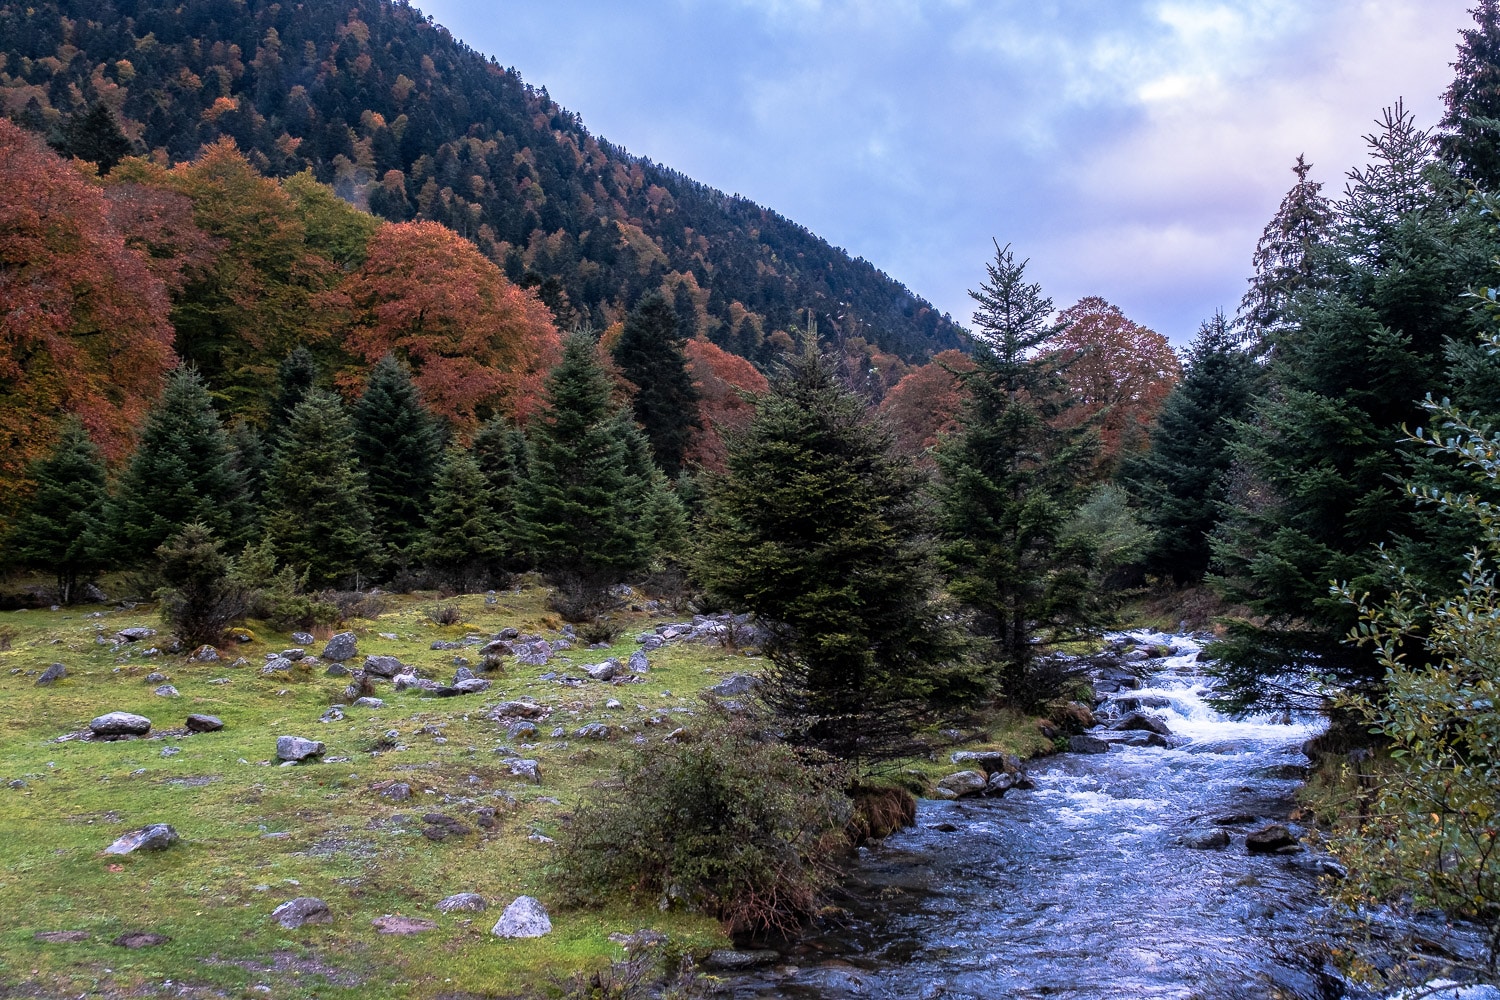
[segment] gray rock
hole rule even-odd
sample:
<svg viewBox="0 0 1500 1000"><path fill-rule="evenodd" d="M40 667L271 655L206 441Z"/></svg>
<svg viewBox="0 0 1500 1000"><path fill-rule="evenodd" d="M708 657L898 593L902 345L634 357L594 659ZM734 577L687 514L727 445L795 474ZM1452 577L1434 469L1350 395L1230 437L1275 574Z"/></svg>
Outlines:
<svg viewBox="0 0 1500 1000"><path fill-rule="evenodd" d="M1230 845L1231 837L1227 830L1219 828L1208 831L1200 831L1187 834L1182 837L1182 843L1191 849L1206 850L1222 849Z"/></svg>
<svg viewBox="0 0 1500 1000"><path fill-rule="evenodd" d="M998 771L990 775L982 794L988 796L1000 796L1018 784L1016 777L1008 772Z"/></svg>
<svg viewBox="0 0 1500 1000"><path fill-rule="evenodd" d="M605 708L609 710L619 710L623 709L623 705L618 699L610 699L605 703Z"/></svg>
<svg viewBox="0 0 1500 1000"><path fill-rule="evenodd" d="M662 648L665 644L663 640L658 636L654 634L647 634L638 637L637 641L645 651L654 651Z"/></svg>
<svg viewBox="0 0 1500 1000"><path fill-rule="evenodd" d="M217 717L210 715L193 713L189 715L185 722L185 728L194 733L203 733L219 731L225 727L223 721Z"/></svg>
<svg viewBox="0 0 1500 1000"><path fill-rule="evenodd" d="M350 676L351 671L341 663L331 663L325 672L325 676L336 677Z"/></svg>
<svg viewBox="0 0 1500 1000"><path fill-rule="evenodd" d="M645 653L639 649L631 653L628 659L627 665L629 670L634 673L647 673L649 670L649 662Z"/></svg>
<svg viewBox="0 0 1500 1000"><path fill-rule="evenodd" d="M158 684L166 682L169 680L167 675L158 671L152 671L143 678L144 683L151 684Z"/></svg>
<svg viewBox="0 0 1500 1000"><path fill-rule="evenodd" d="M589 723L576 730L574 734L575 738L598 740L608 740L611 736L611 727L601 723Z"/></svg>
<svg viewBox="0 0 1500 1000"><path fill-rule="evenodd" d="M1109 752L1110 744L1106 741L1087 735L1077 735L1070 738L1068 742L1069 750L1074 753L1085 754L1104 754Z"/></svg>
<svg viewBox="0 0 1500 1000"><path fill-rule="evenodd" d="M326 902L316 897L299 897L281 904L270 915L285 929L296 929L308 924L329 924L333 922L332 914Z"/></svg>
<svg viewBox="0 0 1500 1000"><path fill-rule="evenodd" d="M52 685L66 677L66 666L61 663L52 663L35 682L35 686L47 687Z"/></svg>
<svg viewBox="0 0 1500 1000"><path fill-rule="evenodd" d="M493 638L501 640L514 640L520 638L519 629L509 626L503 628L496 633Z"/></svg>
<svg viewBox="0 0 1500 1000"><path fill-rule="evenodd" d="M472 670L465 666L459 666L455 673L454 680L454 686L465 680L474 679L475 676Z"/></svg>
<svg viewBox="0 0 1500 1000"><path fill-rule="evenodd" d="M518 721L511 724L507 730L507 734L510 739L520 739L526 737L533 737L537 735L538 731L537 726L533 723L526 721Z"/></svg>
<svg viewBox="0 0 1500 1000"><path fill-rule="evenodd" d="M717 971L736 971L745 970L777 962L781 957L779 952L767 949L754 950L716 949L709 953L704 963L705 968Z"/></svg>
<svg viewBox="0 0 1500 1000"><path fill-rule="evenodd" d="M380 709L384 707L384 703L382 699L367 696L358 698L352 703L353 707L359 708Z"/></svg>
<svg viewBox="0 0 1500 1000"><path fill-rule="evenodd" d="M546 664L552 656L552 647L543 641L535 644L523 647L516 652L517 663L524 666L541 666Z"/></svg>
<svg viewBox="0 0 1500 1000"><path fill-rule="evenodd" d="M938 781L937 787L953 792L958 797L981 793L986 789L987 777L983 772L975 770L965 770L946 776Z"/></svg>
<svg viewBox="0 0 1500 1000"><path fill-rule="evenodd" d="M266 663L262 669L262 675L269 675L277 673L288 673L292 671L294 667L293 661L280 656L275 656Z"/></svg>
<svg viewBox="0 0 1500 1000"><path fill-rule="evenodd" d="M335 722L345 720L345 706L336 704L331 706L323 712L320 718L320 722Z"/></svg>
<svg viewBox="0 0 1500 1000"><path fill-rule="evenodd" d="M457 682L453 687L458 693L463 694L477 693L486 690L492 685L488 679L471 677Z"/></svg>
<svg viewBox="0 0 1500 1000"><path fill-rule="evenodd" d="M1117 731L1148 731L1164 737L1173 735L1170 729L1162 720L1142 713L1136 712L1128 715L1122 719L1111 728Z"/></svg>
<svg viewBox="0 0 1500 1000"><path fill-rule="evenodd" d="M292 641L303 646L311 645L315 641L315 637L311 634L306 632L293 632L290 637Z"/></svg>
<svg viewBox="0 0 1500 1000"><path fill-rule="evenodd" d="M1001 751L956 751L950 755L950 761L955 764L976 767L990 773L1020 770L1020 760Z"/></svg>
<svg viewBox="0 0 1500 1000"><path fill-rule="evenodd" d="M205 644L197 648L189 657L189 662L203 663L218 662L221 658L219 653L213 646Z"/></svg>
<svg viewBox="0 0 1500 1000"><path fill-rule="evenodd" d="M181 748L174 746L169 746L162 749L161 754L162 757L167 758L177 755L181 752Z"/></svg>
<svg viewBox="0 0 1500 1000"><path fill-rule="evenodd" d="M482 655L489 656L506 656L513 655L514 649L509 641L501 639L494 639L481 647L479 651Z"/></svg>
<svg viewBox="0 0 1500 1000"><path fill-rule="evenodd" d="M387 914L373 919L372 924L379 933L391 935L413 935L437 929L437 923L431 920L400 915Z"/></svg>
<svg viewBox="0 0 1500 1000"><path fill-rule="evenodd" d="M295 736L282 736L277 738L276 755L280 760L292 762L302 762L320 757L325 751L326 747L324 743Z"/></svg>
<svg viewBox="0 0 1500 1000"><path fill-rule="evenodd" d="M468 892L448 896L436 904L436 909L441 913L464 912L484 912L487 908L487 904L483 896L477 893Z"/></svg>
<svg viewBox="0 0 1500 1000"><path fill-rule="evenodd" d="M1245 842L1247 851L1251 853L1274 853L1284 848L1297 846L1297 840L1285 825L1273 823L1247 834Z"/></svg>
<svg viewBox="0 0 1500 1000"><path fill-rule="evenodd" d="M538 761L533 759L513 759L506 762L509 766L511 775L523 778L536 784L540 784L542 780Z"/></svg>
<svg viewBox="0 0 1500 1000"><path fill-rule="evenodd" d="M396 675L393 679L394 689L399 692L410 689L429 691L435 691L441 686L432 680L418 677L413 674L403 673Z"/></svg>
<svg viewBox="0 0 1500 1000"><path fill-rule="evenodd" d="M156 630L148 627L132 627L120 630L115 634L118 639L127 642L136 642L156 635Z"/></svg>
<svg viewBox="0 0 1500 1000"><path fill-rule="evenodd" d="M142 716L121 712L113 712L97 717L90 721L89 728L96 736L135 736L144 735L152 729L150 720Z"/></svg>
<svg viewBox="0 0 1500 1000"><path fill-rule="evenodd" d="M748 693L760 685L760 679L752 674L736 673L710 688L708 693L721 697L733 697Z"/></svg>
<svg viewBox="0 0 1500 1000"><path fill-rule="evenodd" d="M413 672L412 668L406 666L397 657L384 655L372 655L365 658L362 669L369 675L385 678L393 678L399 674Z"/></svg>
<svg viewBox="0 0 1500 1000"><path fill-rule="evenodd" d="M158 823L124 834L102 852L108 855L126 855L139 851L163 851L179 841L178 833L169 825Z"/></svg>
<svg viewBox="0 0 1500 1000"><path fill-rule="evenodd" d="M412 792L410 785L403 782L397 782L386 787L380 791L380 796L391 801L400 802L405 801L411 798Z"/></svg>
<svg viewBox="0 0 1500 1000"><path fill-rule="evenodd" d="M531 938L543 936L551 932L552 926L547 912L539 901L529 896L520 896L507 906L502 915L492 929L493 935L504 938Z"/></svg>
<svg viewBox="0 0 1500 1000"><path fill-rule="evenodd" d="M280 655L284 658L295 662L299 661L307 656L304 648L294 647L283 650Z"/></svg>
<svg viewBox="0 0 1500 1000"><path fill-rule="evenodd" d="M615 678L619 663L612 659L584 667L585 671L592 680L606 682Z"/></svg>
<svg viewBox="0 0 1500 1000"><path fill-rule="evenodd" d="M158 696L175 698L180 696L180 693L173 685L167 684L155 688L153 693Z"/></svg>
<svg viewBox="0 0 1500 1000"><path fill-rule="evenodd" d="M341 663L354 657L357 651L357 640L354 632L342 632L331 637L320 655L322 659Z"/></svg>

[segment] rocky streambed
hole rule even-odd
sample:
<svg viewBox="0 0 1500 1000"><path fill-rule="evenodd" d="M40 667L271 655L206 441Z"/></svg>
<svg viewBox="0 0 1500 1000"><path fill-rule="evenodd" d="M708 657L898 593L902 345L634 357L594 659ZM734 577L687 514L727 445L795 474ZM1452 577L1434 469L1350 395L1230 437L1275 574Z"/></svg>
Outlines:
<svg viewBox="0 0 1500 1000"><path fill-rule="evenodd" d="M780 945L777 959L730 982L724 993L739 998L951 997L956 998L1323 998L1380 996L1345 980L1328 957L1332 949L1349 946L1350 925L1320 894L1318 880L1340 875L1336 863L1295 843L1302 831L1290 818L1307 763L1301 746L1320 730L1316 720L1223 717L1209 708L1210 680L1202 673L1200 638L1136 631L1113 637L1121 662L1100 676L1098 724L1078 750L1032 763L1028 776L1036 787L991 798L923 801L914 827L864 851L839 903L845 912L796 942ZM1478 939L1434 916L1412 919L1371 913L1375 938L1362 941L1374 964L1396 964L1415 942L1428 953L1418 979L1433 980L1447 959L1473 957ZM1467 1000L1500 1000L1500 992L1482 988L1429 994ZM1147 728L1115 729L1135 712L1157 721L1167 736Z"/></svg>

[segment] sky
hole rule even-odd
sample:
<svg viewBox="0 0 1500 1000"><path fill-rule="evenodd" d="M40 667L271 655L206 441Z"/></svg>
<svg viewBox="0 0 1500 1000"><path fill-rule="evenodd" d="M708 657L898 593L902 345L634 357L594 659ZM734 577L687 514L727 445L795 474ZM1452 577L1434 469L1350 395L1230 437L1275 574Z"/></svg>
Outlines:
<svg viewBox="0 0 1500 1000"><path fill-rule="evenodd" d="M1087 295L1099 295L1180 345L1218 308L1233 313L1243 293L1255 243L1291 183L1297 154L1305 154L1328 195L1342 193L1346 172L1367 162L1364 140L1384 108L1401 98L1422 127L1436 125L1469 0L560 0L413 0L470 46L510 67L582 118L589 131L719 189L752 198L878 267L965 325L995 239L1030 261L1027 273L1061 309Z"/></svg>

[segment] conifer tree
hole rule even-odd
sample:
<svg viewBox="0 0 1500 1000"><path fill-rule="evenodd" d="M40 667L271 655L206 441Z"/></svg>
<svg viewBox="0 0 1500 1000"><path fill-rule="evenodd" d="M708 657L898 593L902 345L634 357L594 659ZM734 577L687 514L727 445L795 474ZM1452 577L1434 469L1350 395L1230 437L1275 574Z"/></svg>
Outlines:
<svg viewBox="0 0 1500 1000"><path fill-rule="evenodd" d="M505 540L504 555L500 568L514 573L528 568L526 548L517 541L517 517L516 506L531 465L531 449L524 432L506 417L496 416L487 421L475 434L469 449L484 479L496 517L495 526Z"/></svg>
<svg viewBox="0 0 1500 1000"><path fill-rule="evenodd" d="M1500 0L1481 0L1472 11L1475 27L1462 30L1454 79L1444 95L1446 111L1441 122L1437 142L1441 157L1454 173L1485 191L1500 191Z"/></svg>
<svg viewBox="0 0 1500 1000"><path fill-rule="evenodd" d="M246 419L239 417L232 422L228 431L232 465L242 484L247 504L252 508L254 518L258 519L266 483L266 477L271 459L263 435Z"/></svg>
<svg viewBox="0 0 1500 1000"><path fill-rule="evenodd" d="M1203 324L1186 355L1186 372L1165 401L1150 430L1148 451L1126 462L1119 475L1139 504L1143 522L1157 533L1146 558L1149 571L1170 576L1179 586L1203 579L1211 557L1210 536L1226 500L1231 460L1229 446L1234 423L1248 418L1262 372L1247 350L1238 346L1236 336L1222 312Z"/></svg>
<svg viewBox="0 0 1500 1000"><path fill-rule="evenodd" d="M33 464L29 474L37 486L7 542L17 562L22 566L54 573L57 584L57 600L67 606L78 599L80 585L105 566L109 535L106 513L106 471L103 456L78 418L70 416L62 424L60 437L51 454Z"/></svg>
<svg viewBox="0 0 1500 1000"><path fill-rule="evenodd" d="M578 616L589 616L601 606L605 590L628 574L646 568L657 545L642 517L652 484L630 468L629 413L615 407L611 399L612 381L597 355L597 345L587 333L575 333L566 340L562 360L548 378L546 408L532 424L534 455L528 476L517 497L518 532L536 565L556 580Z"/></svg>
<svg viewBox="0 0 1500 1000"><path fill-rule="evenodd" d="M423 563L445 581L463 590L479 589L489 581L505 556L505 544L501 529L501 516L483 472L471 454L459 448L449 448L437 475L420 549Z"/></svg>
<svg viewBox="0 0 1500 1000"><path fill-rule="evenodd" d="M766 650L772 663L763 695L788 739L863 765L908 753L913 728L932 718L933 703L955 695L956 675L948 666L954 650L933 604L934 577L930 556L920 541L926 529L919 474L909 460L895 456L890 435L839 377L834 361L818 355L811 336L806 350L773 379L748 430L730 441L726 474L708 479L695 575L710 592L732 607L753 612L773 637Z"/></svg>
<svg viewBox="0 0 1500 1000"><path fill-rule="evenodd" d="M1048 320L1054 309L1037 284L1025 281L1025 261L1016 262L1010 248L996 246L996 260L986 265L987 279L971 296L977 301L975 369L960 375L968 392L958 432L939 448L941 533L940 564L949 578L949 590L972 612L975 630L987 640L986 658L999 677L1003 697L1026 708L1048 694L1033 685L1034 638L1049 633L1056 638L1087 623L1091 616L1087 591L1087 554L1064 538L1062 528L1084 497L1083 483L1098 444L1090 425L1063 419L1070 405L1061 374L1067 358L1035 350L1057 333Z"/></svg>
<svg viewBox="0 0 1500 1000"><path fill-rule="evenodd" d="M649 440L657 464L669 478L675 478L682 469L684 456L694 430L699 427L698 410L699 395L689 372L674 308L661 293L653 291L644 296L626 320L612 354L624 375L636 388L634 414Z"/></svg>
<svg viewBox="0 0 1500 1000"><path fill-rule="evenodd" d="M1329 238L1333 217L1333 204L1321 194L1322 183L1309 180L1310 165L1300 153L1293 170L1297 180L1264 230L1252 258L1254 273L1240 307L1239 321L1245 326L1248 337L1260 343L1272 332L1287 322L1287 313L1293 297L1313 284L1312 250Z"/></svg>
<svg viewBox="0 0 1500 1000"><path fill-rule="evenodd" d="M53 144L63 155L74 157L96 164L102 174L107 174L125 157L131 153L131 142L125 135L110 108L102 102L98 102L72 116Z"/></svg>
<svg viewBox="0 0 1500 1000"><path fill-rule="evenodd" d="M332 586L356 582L372 569L377 550L371 515L365 503L366 480L353 451L353 428L340 400L330 393L313 388L295 408L276 453L264 522L266 534L272 540L276 556L315 586Z"/></svg>
<svg viewBox="0 0 1500 1000"><path fill-rule="evenodd" d="M297 346L278 364L276 389L266 417L265 434L267 444L274 450L295 408L316 384L319 377L318 366L311 353L304 346Z"/></svg>
<svg viewBox="0 0 1500 1000"><path fill-rule="evenodd" d="M235 469L230 443L216 413L207 386L195 368L184 366L170 374L163 394L148 414L136 449L122 475L112 505L115 542L123 565L140 565L153 557L156 549L188 523L200 522L224 542L241 542L251 517L242 482Z"/></svg>
<svg viewBox="0 0 1500 1000"><path fill-rule="evenodd" d="M423 532L427 503L442 455L442 428L423 406L407 367L388 353L373 367L365 390L353 410L354 447L367 483L367 503L375 521L375 528L384 545L387 565L404 565Z"/></svg>
<svg viewBox="0 0 1500 1000"><path fill-rule="evenodd" d="M157 550L160 566L160 575L166 586L157 593L163 619L185 646L217 645L230 625L244 616L249 607L249 595L245 588L231 576L231 560L221 552L222 543L206 525L194 522L185 526Z"/></svg>

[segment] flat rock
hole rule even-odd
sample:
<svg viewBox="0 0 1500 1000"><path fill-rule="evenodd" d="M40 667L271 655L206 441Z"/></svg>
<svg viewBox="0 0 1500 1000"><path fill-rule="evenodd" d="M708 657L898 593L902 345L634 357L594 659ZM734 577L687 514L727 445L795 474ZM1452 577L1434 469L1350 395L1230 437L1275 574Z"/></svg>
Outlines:
<svg viewBox="0 0 1500 1000"><path fill-rule="evenodd" d="M1228 847L1231 841L1231 837L1227 830L1220 828L1212 830L1190 833L1183 836L1182 843L1191 849L1204 850L1216 850Z"/></svg>
<svg viewBox="0 0 1500 1000"><path fill-rule="evenodd" d="M398 915L384 915L373 920L372 924L381 934L398 935L411 935L437 929L437 923L431 920Z"/></svg>
<svg viewBox="0 0 1500 1000"><path fill-rule="evenodd" d="M492 929L492 934L504 938L531 938L543 936L551 932L552 927L548 913L539 901L529 896L520 896L508 905Z"/></svg>
<svg viewBox="0 0 1500 1000"><path fill-rule="evenodd" d="M124 834L102 852L108 855L126 855L139 851L157 851L164 850L178 842L179 838L174 828L167 824L152 824L143 828Z"/></svg>
<svg viewBox="0 0 1500 1000"><path fill-rule="evenodd" d="M216 716L195 713L188 716L185 722L185 726L190 732L199 733L215 732L224 729L224 722Z"/></svg>
<svg viewBox="0 0 1500 1000"><path fill-rule="evenodd" d="M95 718L89 722L89 729L97 736L115 736L144 735L151 730L151 722L147 717L121 712L111 712Z"/></svg>
<svg viewBox="0 0 1500 1000"><path fill-rule="evenodd" d="M45 943L58 944L83 942L91 939L91 933L80 930L69 930L65 931L39 931L34 934L34 940Z"/></svg>
<svg viewBox="0 0 1500 1000"><path fill-rule="evenodd" d="M379 709L384 707L384 701L378 698L365 696L355 699L351 706L358 708Z"/></svg>
<svg viewBox="0 0 1500 1000"><path fill-rule="evenodd" d="M987 782L987 777L982 771L972 770L965 770L945 776L937 782L938 788L945 789L954 793L959 797L976 794L985 790Z"/></svg>
<svg viewBox="0 0 1500 1000"><path fill-rule="evenodd" d="M156 635L156 630L148 627L132 627L120 630L115 634L118 639L127 642L136 642Z"/></svg>
<svg viewBox="0 0 1500 1000"><path fill-rule="evenodd" d="M1148 731L1164 737L1173 735L1169 727L1161 720L1143 713L1135 712L1124 717L1111 728L1117 731Z"/></svg>
<svg viewBox="0 0 1500 1000"><path fill-rule="evenodd" d="M323 660L341 663L354 657L357 651L357 640L354 632L341 632L331 637L320 655Z"/></svg>
<svg viewBox="0 0 1500 1000"><path fill-rule="evenodd" d="M706 958L704 964L706 968L719 971L732 971L743 970L773 963L781 959L780 952L768 949L750 950L726 949L714 949Z"/></svg>
<svg viewBox="0 0 1500 1000"><path fill-rule="evenodd" d="M479 693L488 689L492 685L490 680L483 678L470 677L459 681L453 686L454 690L461 694Z"/></svg>
<svg viewBox="0 0 1500 1000"><path fill-rule="evenodd" d="M956 751L950 755L950 761L957 765L967 765L981 769L988 773L1020 770L1020 762L1018 758L1000 751Z"/></svg>
<svg viewBox="0 0 1500 1000"><path fill-rule="evenodd" d="M325 672L325 676L336 677L342 677L350 675L350 670L341 663L335 662L328 667Z"/></svg>
<svg viewBox="0 0 1500 1000"><path fill-rule="evenodd" d="M308 924L328 924L333 922L332 913L324 900L314 897L298 897L281 904L270 915L285 929L296 929Z"/></svg>
<svg viewBox="0 0 1500 1000"><path fill-rule="evenodd" d="M61 663L53 663L45 670L34 684L39 687L48 687L65 678L67 673L65 665Z"/></svg>
<svg viewBox="0 0 1500 1000"><path fill-rule="evenodd" d="M1246 850L1251 853L1274 853L1284 848L1297 846L1297 840L1285 825L1273 823L1246 834Z"/></svg>
<svg viewBox="0 0 1500 1000"><path fill-rule="evenodd" d="M468 892L448 896L436 904L436 908L440 913L463 912L481 912L487 909L487 904L483 896L477 893Z"/></svg>
<svg viewBox="0 0 1500 1000"><path fill-rule="evenodd" d="M285 761L300 762L320 757L326 749L324 743L295 736L282 736L277 738L276 753L278 758Z"/></svg>
<svg viewBox="0 0 1500 1000"><path fill-rule="evenodd" d="M399 674L412 672L412 668L408 667L397 657L385 655L372 655L365 658L363 668L366 673L377 677L392 678Z"/></svg>
<svg viewBox="0 0 1500 1000"><path fill-rule="evenodd" d="M111 941L111 944L133 950L165 944L173 940L168 936L150 932L129 932L120 935Z"/></svg>
<svg viewBox="0 0 1500 1000"><path fill-rule="evenodd" d="M264 676L277 673L290 673L294 668L294 662L284 657L277 655L267 661L261 672Z"/></svg>
<svg viewBox="0 0 1500 1000"><path fill-rule="evenodd" d="M710 688L708 693L721 697L732 697L746 694L758 687L761 680L752 674L736 673Z"/></svg>
<svg viewBox="0 0 1500 1000"><path fill-rule="evenodd" d="M314 636L310 633L304 632L293 632L290 637L292 641L304 646L310 645L316 641Z"/></svg>
<svg viewBox="0 0 1500 1000"><path fill-rule="evenodd" d="M1069 738L1068 744L1070 752L1082 754L1104 754L1109 752L1110 743L1096 737L1085 735L1077 735Z"/></svg>

